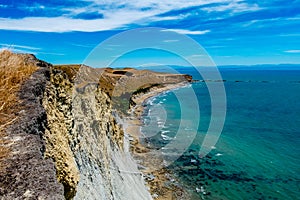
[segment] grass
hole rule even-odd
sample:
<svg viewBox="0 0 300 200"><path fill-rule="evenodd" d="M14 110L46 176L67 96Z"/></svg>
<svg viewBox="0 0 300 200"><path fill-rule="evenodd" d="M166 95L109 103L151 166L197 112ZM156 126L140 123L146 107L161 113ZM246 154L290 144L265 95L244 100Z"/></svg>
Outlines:
<svg viewBox="0 0 300 200"><path fill-rule="evenodd" d="M20 105L21 101L18 97L18 92L21 86L38 68L33 62L28 60L28 56L20 54L21 55L11 53L10 51L5 50L0 53L0 160L6 157L9 151L5 146L6 141L4 138L6 135L4 131L6 127L16 121L18 117L18 113L23 109Z"/></svg>
<svg viewBox="0 0 300 200"><path fill-rule="evenodd" d="M28 63L24 60L24 56L20 55L14 54L8 51L0 52L0 131L2 131L5 126L11 124L16 118L18 113L21 109L19 105L21 100L18 98L18 92L21 86L24 82L26 80L38 69L33 63Z"/></svg>
<svg viewBox="0 0 300 200"><path fill-rule="evenodd" d="M7 144L7 140L2 139L5 137L5 134L0 132L0 161L6 158L9 153L9 149L5 147ZM1 170L1 166L0 164L0 168Z"/></svg>
<svg viewBox="0 0 300 200"><path fill-rule="evenodd" d="M141 87L132 93L132 95L136 95L141 93L145 93L149 92L151 88L161 86L161 84L156 84L158 83L154 84L150 84L149 86L145 86Z"/></svg>
<svg viewBox="0 0 300 200"><path fill-rule="evenodd" d="M141 87L131 93L130 92L126 92L120 96L115 96L112 98L113 102L113 108L121 112L122 114L127 115L128 108L129 110L131 105L132 106L133 101L131 100L132 96L137 95L142 93L144 94L148 92L154 87L162 87L162 85L160 84L154 83L156 84L148 84Z"/></svg>

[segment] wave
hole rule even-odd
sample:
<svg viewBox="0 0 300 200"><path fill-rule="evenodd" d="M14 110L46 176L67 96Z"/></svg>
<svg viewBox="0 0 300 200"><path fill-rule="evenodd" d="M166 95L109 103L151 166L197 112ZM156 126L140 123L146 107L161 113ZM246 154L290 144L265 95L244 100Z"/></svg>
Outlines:
<svg viewBox="0 0 300 200"><path fill-rule="evenodd" d="M167 133L171 132L169 131L171 130L165 130L160 132L162 132L162 134Z"/></svg>
<svg viewBox="0 0 300 200"><path fill-rule="evenodd" d="M162 136L163 140L168 141L174 139L164 134L161 134L161 138Z"/></svg>

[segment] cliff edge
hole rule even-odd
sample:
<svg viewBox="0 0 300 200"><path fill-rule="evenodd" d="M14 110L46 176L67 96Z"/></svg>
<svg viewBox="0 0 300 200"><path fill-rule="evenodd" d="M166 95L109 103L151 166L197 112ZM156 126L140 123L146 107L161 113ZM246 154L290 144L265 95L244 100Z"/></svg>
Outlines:
<svg viewBox="0 0 300 200"><path fill-rule="evenodd" d="M120 114L129 109L132 103L131 96L148 90L153 87L161 87L165 84L187 81L190 77L186 76L154 73L149 71L140 71L128 68L120 70L108 69L94 69L86 66L72 65L65 65L55 66L37 59L34 55L26 54L16 54L3 50L0 54L0 88L1 94L0 105L0 199L139 199L152 199L142 175L128 150L130 145L120 124L121 120Z"/></svg>
<svg viewBox="0 0 300 200"><path fill-rule="evenodd" d="M36 59L33 55L23 54L14 54L8 51L4 51L0 53L1 105L1 116L0 161L0 199L64 199L63 191L63 187L57 180L56 176L55 163L51 160L44 157L46 146L43 138L47 124L46 113L42 105L42 100L44 97L45 86L49 78L50 64L44 62Z"/></svg>

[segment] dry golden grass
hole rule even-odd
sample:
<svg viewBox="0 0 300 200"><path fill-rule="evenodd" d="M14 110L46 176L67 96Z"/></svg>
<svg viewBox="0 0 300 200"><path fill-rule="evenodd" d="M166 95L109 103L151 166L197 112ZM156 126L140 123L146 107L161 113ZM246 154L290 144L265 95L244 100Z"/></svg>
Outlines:
<svg viewBox="0 0 300 200"><path fill-rule="evenodd" d="M16 120L17 114L21 109L20 105L20 101L17 94L23 82L28 79L37 68L33 62L28 62L28 58L24 55L20 55L11 53L10 51L5 50L0 53L0 132L4 129L6 125L8 125L12 123Z"/></svg>
<svg viewBox="0 0 300 200"><path fill-rule="evenodd" d="M18 92L20 88L24 81L28 79L38 68L31 59L28 55L20 55L11 53L10 51L5 50L0 53L0 161L7 157L9 150L6 146L7 140L3 138L6 136L4 129L9 125L16 121L18 112L23 108L20 105L21 101L18 97ZM4 166L0 165L0 169Z"/></svg>
<svg viewBox="0 0 300 200"><path fill-rule="evenodd" d="M2 160L6 158L9 153L9 149L5 147L7 144L7 140L2 139L5 137L5 134L0 132L0 171L2 167L1 162Z"/></svg>

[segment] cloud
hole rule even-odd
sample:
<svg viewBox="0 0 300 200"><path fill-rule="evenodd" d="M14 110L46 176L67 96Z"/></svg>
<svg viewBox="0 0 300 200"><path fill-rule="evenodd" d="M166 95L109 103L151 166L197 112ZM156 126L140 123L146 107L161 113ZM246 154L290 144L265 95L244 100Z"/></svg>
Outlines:
<svg viewBox="0 0 300 200"><path fill-rule="evenodd" d="M195 54L193 55L188 56L194 58L200 57L207 56L203 54Z"/></svg>
<svg viewBox="0 0 300 200"><path fill-rule="evenodd" d="M66 54L61 53L57 53L49 52L39 51L43 49L31 46L20 45L10 44L6 44L2 43L1 42L0 47L1 45L0 50L8 49L14 52L19 53L26 53L38 55L38 54L55 55L62 56Z"/></svg>
<svg viewBox="0 0 300 200"><path fill-rule="evenodd" d="M169 21L181 19L185 16L181 15L178 15L180 16L167 16L161 17L161 16L159 17L155 16L150 18L150 21L154 21L152 22L159 21Z"/></svg>
<svg viewBox="0 0 300 200"><path fill-rule="evenodd" d="M1 48L0 46L0 51L5 50L14 51L12 52L19 53L25 53L32 54L36 54L36 52L34 51L22 49L14 48L3 46Z"/></svg>
<svg viewBox="0 0 300 200"><path fill-rule="evenodd" d="M204 48L209 49L215 49L224 48L227 46L216 45L212 45L214 46L207 46Z"/></svg>
<svg viewBox="0 0 300 200"><path fill-rule="evenodd" d="M254 25L257 27L261 27L272 26L279 24L289 24L298 23L300 19L300 18L295 17L291 18L288 18L284 16L268 16L268 18L266 18L256 19L244 22L245 23L240 25L243 27L248 27Z"/></svg>
<svg viewBox="0 0 300 200"><path fill-rule="evenodd" d="M284 37L299 37L300 35L300 33L291 33L289 34L280 34L277 36Z"/></svg>
<svg viewBox="0 0 300 200"><path fill-rule="evenodd" d="M121 19L110 18L112 19L97 19L89 20L79 19L75 19L64 17L55 17L51 18L43 17L30 17L19 19L12 19L0 18L0 29L7 30L31 31L50 32L62 32L79 31L90 32L110 30L123 27L123 26L132 21L131 17L125 17Z"/></svg>
<svg viewBox="0 0 300 200"><path fill-rule="evenodd" d="M0 44L3 48L16 49L31 50L40 50L40 48L29 46L22 45L8 44L2 44L4 43Z"/></svg>
<svg viewBox="0 0 300 200"><path fill-rule="evenodd" d="M165 32L168 31L172 32L176 32L180 34L195 35L202 35L210 32L210 30L197 31L193 31L184 29L168 29L164 30L161 31Z"/></svg>
<svg viewBox="0 0 300 200"><path fill-rule="evenodd" d="M262 9L256 4L251 4L241 1L232 1L232 2L224 4L225 3L219 4L215 4L215 6L206 7L201 10L203 10L209 12L222 12L230 10L231 12L235 12L252 11L256 11Z"/></svg>
<svg viewBox="0 0 300 200"><path fill-rule="evenodd" d="M169 43L178 42L180 40L165 40L162 42Z"/></svg>
<svg viewBox="0 0 300 200"><path fill-rule="evenodd" d="M287 50L283 52L288 53L300 53L300 48L299 50L297 49L298 50L295 49L293 50Z"/></svg>
<svg viewBox="0 0 300 200"><path fill-rule="evenodd" d="M187 58L195 61L209 59L208 55L209 57L209 54L195 54L187 56Z"/></svg>
<svg viewBox="0 0 300 200"><path fill-rule="evenodd" d="M119 47L123 45L117 44L108 44L107 46L115 47Z"/></svg>
<svg viewBox="0 0 300 200"><path fill-rule="evenodd" d="M70 45L78 47L89 48L93 48L97 46L96 44L91 45L93 44L82 44L70 43Z"/></svg>
<svg viewBox="0 0 300 200"><path fill-rule="evenodd" d="M157 0L142 1L122 0L107 1L97 0L85 0L69 5L68 1L65 5L56 5L57 10L52 10L55 6L37 3L30 6L37 9L45 10L46 15L39 15L35 16L34 13L24 17L6 18L0 18L0 29L5 30L39 31L42 32L62 32L79 31L90 32L112 30L118 29L120 30L129 28L135 25L147 25L153 22L174 21L188 17L186 15L170 16L160 16L163 14L175 10L180 10L192 7L215 4L220 5L212 8L221 10L236 8L238 5L244 9L248 8L246 3L236 3L240 0L201 0L197 1L191 0L173 0L173 2ZM176 31L185 34L197 35L207 33L207 31L190 31L178 29L173 29ZM237 2L234 4L230 3L226 8L227 2ZM83 4L86 6L79 6Z"/></svg>
<svg viewBox="0 0 300 200"><path fill-rule="evenodd" d="M75 11L72 13L75 15L65 15L57 17L38 17L12 18L0 18L0 29L5 30L15 30L49 32L63 32L78 31L91 32L111 30L119 29L121 30L126 28L131 24L141 22L146 20L144 19L149 19L159 13L159 10L152 10L144 12L144 11L125 8L118 10L103 10L101 13L102 18L92 19L90 17L86 19L77 18L81 11ZM154 17L152 21L169 20L172 18L160 17Z"/></svg>
<svg viewBox="0 0 300 200"><path fill-rule="evenodd" d="M64 53L60 53L46 52L36 52L36 54L40 54L51 55L62 56L66 55Z"/></svg>

